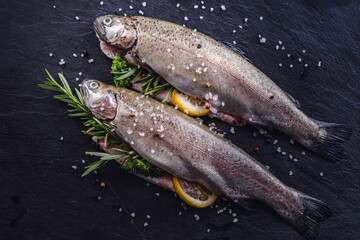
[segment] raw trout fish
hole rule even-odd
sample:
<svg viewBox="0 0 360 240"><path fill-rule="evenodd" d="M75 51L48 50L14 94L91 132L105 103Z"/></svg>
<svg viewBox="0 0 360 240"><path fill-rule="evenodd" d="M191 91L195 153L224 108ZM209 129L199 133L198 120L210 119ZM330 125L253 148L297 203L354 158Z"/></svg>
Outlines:
<svg viewBox="0 0 360 240"><path fill-rule="evenodd" d="M331 214L330 208L324 203L285 185L273 175L262 165L238 147L212 132L193 118L169 106L130 90L109 85L96 80L89 79L82 82L80 86L85 105L97 117L108 122L116 134L129 144L132 148L150 162L174 176L203 185L215 194L233 199L256 199L268 205L284 218L303 235L311 240L318 235L319 222L328 218Z"/></svg>
<svg viewBox="0 0 360 240"><path fill-rule="evenodd" d="M342 155L342 143L350 138L351 130L342 124L328 123L315 120L309 117L298 108L295 100L280 88L269 78L245 59L217 41L201 33L173 23L153 18L137 16L127 17L112 15L106 15L95 18L94 29L100 41L100 47L107 56L114 58L119 52L130 63L156 72L177 89L184 93L208 101L214 113L230 115L237 119L242 119L251 124L275 128L287 134L306 147L322 156L327 160L334 161L341 159Z"/></svg>

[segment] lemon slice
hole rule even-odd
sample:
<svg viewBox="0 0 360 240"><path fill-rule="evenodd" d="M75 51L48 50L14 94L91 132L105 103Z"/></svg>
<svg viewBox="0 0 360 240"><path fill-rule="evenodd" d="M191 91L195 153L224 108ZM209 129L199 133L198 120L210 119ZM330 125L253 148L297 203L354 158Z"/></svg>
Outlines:
<svg viewBox="0 0 360 240"><path fill-rule="evenodd" d="M189 96L177 91L175 89L172 95L172 104L179 107L177 108L192 116L203 116L208 114L210 110L206 108L206 104L204 102L197 98Z"/></svg>
<svg viewBox="0 0 360 240"><path fill-rule="evenodd" d="M180 179L173 177L173 179L172 179L175 189L176 192L183 201L189 205L193 207L200 208L204 208L209 206L215 202L217 198L217 196L204 187L199 184L195 183L189 182L180 178Z"/></svg>

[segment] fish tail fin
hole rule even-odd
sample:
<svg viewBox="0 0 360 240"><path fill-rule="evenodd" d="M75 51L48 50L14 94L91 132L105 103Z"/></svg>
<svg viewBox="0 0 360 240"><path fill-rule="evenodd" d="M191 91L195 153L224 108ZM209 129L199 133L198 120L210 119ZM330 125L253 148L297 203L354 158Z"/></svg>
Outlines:
<svg viewBox="0 0 360 240"><path fill-rule="evenodd" d="M306 195L302 195L304 209L300 213L295 214L293 218L289 219L290 224L302 235L308 239L317 239L320 225L320 222L325 220L330 217L332 213L330 207L323 202L319 200Z"/></svg>
<svg viewBox="0 0 360 240"><path fill-rule="evenodd" d="M314 151L325 158L327 161L335 162L341 159L343 155L343 151L342 144L348 140L352 134L352 130L343 124L332 123L328 123L314 120L320 128L320 132L319 136L316 140L313 145Z"/></svg>

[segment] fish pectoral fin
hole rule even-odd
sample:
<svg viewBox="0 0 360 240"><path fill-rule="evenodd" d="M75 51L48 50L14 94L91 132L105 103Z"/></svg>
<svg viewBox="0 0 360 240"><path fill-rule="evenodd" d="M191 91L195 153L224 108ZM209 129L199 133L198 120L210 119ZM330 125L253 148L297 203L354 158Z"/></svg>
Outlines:
<svg viewBox="0 0 360 240"><path fill-rule="evenodd" d="M118 48L108 45L103 41L100 41L100 47L104 54L108 57L112 59L113 59L117 56L120 51Z"/></svg>
<svg viewBox="0 0 360 240"><path fill-rule="evenodd" d="M295 104L297 108L300 108L301 106L298 100L297 100L288 93L286 91L285 93L291 101Z"/></svg>
<svg viewBox="0 0 360 240"><path fill-rule="evenodd" d="M246 197L238 199L237 198L237 202L236 203L245 210L248 211L252 212L256 210L255 209L256 202L248 197L244 195Z"/></svg>

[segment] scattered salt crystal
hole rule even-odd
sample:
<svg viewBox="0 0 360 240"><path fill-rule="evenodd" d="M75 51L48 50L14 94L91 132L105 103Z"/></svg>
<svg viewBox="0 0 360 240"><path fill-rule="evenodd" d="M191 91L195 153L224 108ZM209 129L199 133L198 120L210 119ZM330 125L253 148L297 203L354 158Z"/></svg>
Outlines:
<svg viewBox="0 0 360 240"><path fill-rule="evenodd" d="M201 20L205 17L202 16L200 16L199 19Z"/></svg>
<svg viewBox="0 0 360 240"><path fill-rule="evenodd" d="M306 155L305 151L302 151L301 154L305 156Z"/></svg>
<svg viewBox="0 0 360 240"><path fill-rule="evenodd" d="M131 141L130 144L133 145L134 143L134 141Z"/></svg>
<svg viewBox="0 0 360 240"><path fill-rule="evenodd" d="M177 2L176 7L180 7L180 4L178 3Z"/></svg>
<svg viewBox="0 0 360 240"><path fill-rule="evenodd" d="M286 155L286 151L285 153L283 150L282 155Z"/></svg>
<svg viewBox="0 0 360 240"><path fill-rule="evenodd" d="M193 78L193 82L196 82L196 78Z"/></svg>
<svg viewBox="0 0 360 240"><path fill-rule="evenodd" d="M101 200L102 197L100 196L96 197L99 199L97 200Z"/></svg>
<svg viewBox="0 0 360 240"><path fill-rule="evenodd" d="M275 49L276 48L277 51L279 49L279 45L276 45Z"/></svg>
<svg viewBox="0 0 360 240"><path fill-rule="evenodd" d="M236 218L234 218L233 223L237 223L238 221L238 219Z"/></svg>
<svg viewBox="0 0 360 240"><path fill-rule="evenodd" d="M230 129L230 133L234 134L235 132L234 127L231 127Z"/></svg>
<svg viewBox="0 0 360 240"><path fill-rule="evenodd" d="M238 215L236 213L232 213L232 217L236 217Z"/></svg>
<svg viewBox="0 0 360 240"><path fill-rule="evenodd" d="M301 62L302 62L302 58L298 58L298 61Z"/></svg>
<svg viewBox="0 0 360 240"><path fill-rule="evenodd" d="M76 165L72 165L72 167L75 171L77 168L77 166Z"/></svg>
<svg viewBox="0 0 360 240"><path fill-rule="evenodd" d="M128 131L127 129L127 132L129 135L132 134L133 131L129 129Z"/></svg>
<svg viewBox="0 0 360 240"><path fill-rule="evenodd" d="M253 137L257 137L257 133L253 133L253 135L252 133Z"/></svg>
<svg viewBox="0 0 360 240"><path fill-rule="evenodd" d="M204 1L201 1L201 4L204 4Z"/></svg>
<svg viewBox="0 0 360 240"><path fill-rule="evenodd" d="M188 17L185 16L184 19L186 21L188 21Z"/></svg>
<svg viewBox="0 0 360 240"><path fill-rule="evenodd" d="M279 142L278 141L276 138L273 142L274 146L275 145Z"/></svg>
<svg viewBox="0 0 360 240"><path fill-rule="evenodd" d="M280 154L281 150L281 147L278 147L277 149L277 153L278 151Z"/></svg>
<svg viewBox="0 0 360 240"><path fill-rule="evenodd" d="M285 50L285 46L283 46L282 45L281 50Z"/></svg>
<svg viewBox="0 0 360 240"><path fill-rule="evenodd" d="M298 161L297 158L294 158L293 161L296 162Z"/></svg>
<svg viewBox="0 0 360 240"><path fill-rule="evenodd" d="M227 8L223 5L221 5L221 8L224 12L226 9Z"/></svg>
<svg viewBox="0 0 360 240"><path fill-rule="evenodd" d="M147 227L148 225L148 223L146 221L144 224L144 227Z"/></svg>
<svg viewBox="0 0 360 240"><path fill-rule="evenodd" d="M245 18L244 21L247 22L248 22L248 18Z"/></svg>
<svg viewBox="0 0 360 240"><path fill-rule="evenodd" d="M181 210L178 214L180 217L182 214Z"/></svg>
<svg viewBox="0 0 360 240"><path fill-rule="evenodd" d="M200 218L199 215L195 214L194 213L194 217L197 222Z"/></svg>
<svg viewBox="0 0 360 240"><path fill-rule="evenodd" d="M85 160L82 159L82 163L85 164Z"/></svg>
<svg viewBox="0 0 360 240"><path fill-rule="evenodd" d="M308 64L304 64L304 67L308 67Z"/></svg>
<svg viewBox="0 0 360 240"><path fill-rule="evenodd" d="M56 7L56 5L53 5L54 10Z"/></svg>
<svg viewBox="0 0 360 240"><path fill-rule="evenodd" d="M202 9L205 9L205 6L203 4Z"/></svg>
<svg viewBox="0 0 360 240"><path fill-rule="evenodd" d="M289 173L290 177L291 176L293 175L293 171L290 170Z"/></svg>
<svg viewBox="0 0 360 240"><path fill-rule="evenodd" d="M146 183L146 186L150 186L150 183Z"/></svg>
<svg viewBox="0 0 360 240"><path fill-rule="evenodd" d="M303 53L306 53L306 50L302 50Z"/></svg>
<svg viewBox="0 0 360 240"><path fill-rule="evenodd" d="M122 10L122 8L120 8L117 10L121 12Z"/></svg>
<svg viewBox="0 0 360 240"><path fill-rule="evenodd" d="M144 15L144 12L141 10L137 11L140 13L138 14Z"/></svg>
<svg viewBox="0 0 360 240"><path fill-rule="evenodd" d="M194 9L197 9L198 7L198 5L194 5Z"/></svg>
<svg viewBox="0 0 360 240"><path fill-rule="evenodd" d="M290 160L293 159L293 155L289 154L289 158Z"/></svg>
<svg viewBox="0 0 360 240"><path fill-rule="evenodd" d="M236 33L236 30L231 31L234 33Z"/></svg>
<svg viewBox="0 0 360 240"><path fill-rule="evenodd" d="M282 67L282 63L279 63L278 66L281 67Z"/></svg>
<svg viewBox="0 0 360 240"><path fill-rule="evenodd" d="M122 212L122 208L119 208L119 212Z"/></svg>
<svg viewBox="0 0 360 240"><path fill-rule="evenodd" d="M142 6L145 7L146 7L147 3L146 2L142 2Z"/></svg>
<svg viewBox="0 0 360 240"><path fill-rule="evenodd" d="M133 9L133 6L129 5L129 9Z"/></svg>
<svg viewBox="0 0 360 240"><path fill-rule="evenodd" d="M61 59L59 63L59 65L64 65L65 64L65 60L63 59Z"/></svg>
<svg viewBox="0 0 360 240"><path fill-rule="evenodd" d="M261 16L258 18L261 20L263 20L263 17Z"/></svg>
<svg viewBox="0 0 360 240"><path fill-rule="evenodd" d="M323 176L323 172L321 172L319 173L321 177Z"/></svg>
<svg viewBox="0 0 360 240"><path fill-rule="evenodd" d="M135 212L131 213L131 217L135 217L135 213L133 213Z"/></svg>
<svg viewBox="0 0 360 240"><path fill-rule="evenodd" d="M241 29L244 28L240 25L237 26Z"/></svg>
<svg viewBox="0 0 360 240"><path fill-rule="evenodd" d="M77 16L74 17L76 18L74 19L79 20L79 17Z"/></svg>
<svg viewBox="0 0 360 240"><path fill-rule="evenodd" d="M319 67L321 67L322 62L320 60L317 65Z"/></svg>
<svg viewBox="0 0 360 240"><path fill-rule="evenodd" d="M159 194L158 192L154 194L158 197L160 196L160 193Z"/></svg>
<svg viewBox="0 0 360 240"><path fill-rule="evenodd" d="M49 56L52 57L53 55L53 53L49 53Z"/></svg>
<svg viewBox="0 0 360 240"><path fill-rule="evenodd" d="M75 53L73 53L73 57L75 57L76 59L77 55L76 53Z"/></svg>
<svg viewBox="0 0 360 240"><path fill-rule="evenodd" d="M61 135L60 140L62 141L64 139Z"/></svg>
<svg viewBox="0 0 360 240"><path fill-rule="evenodd" d="M141 136L145 136L145 133L141 132L138 134Z"/></svg>
<svg viewBox="0 0 360 240"><path fill-rule="evenodd" d="M86 56L82 53L81 56L82 57Z"/></svg>
<svg viewBox="0 0 360 240"><path fill-rule="evenodd" d="M287 54L287 57L290 57L291 55L292 54Z"/></svg>
<svg viewBox="0 0 360 240"><path fill-rule="evenodd" d="M89 59L88 61L89 63L93 63L94 61L94 59Z"/></svg>
<svg viewBox="0 0 360 240"><path fill-rule="evenodd" d="M154 154L155 152L155 150L153 149L151 149L151 153Z"/></svg>
<svg viewBox="0 0 360 240"><path fill-rule="evenodd" d="M218 98L218 95L215 94L212 98L215 102ZM205 68L204 71L205 73Z"/></svg>
<svg viewBox="0 0 360 240"><path fill-rule="evenodd" d="M236 41L233 41L233 44L236 44Z"/></svg>
<svg viewBox="0 0 360 240"><path fill-rule="evenodd" d="M207 233L208 233L212 230L209 229L207 229Z"/></svg>
<svg viewBox="0 0 360 240"><path fill-rule="evenodd" d="M104 2L102 1L100 1L100 5L104 5Z"/></svg>
<svg viewBox="0 0 360 240"><path fill-rule="evenodd" d="M214 8L210 8L210 12L213 12L214 10Z"/></svg>
<svg viewBox="0 0 360 240"><path fill-rule="evenodd" d="M294 144L294 139L291 138L290 140L290 144Z"/></svg>
<svg viewBox="0 0 360 240"><path fill-rule="evenodd" d="M266 42L266 38L262 37L260 40L260 43L265 43Z"/></svg>
<svg viewBox="0 0 360 240"><path fill-rule="evenodd" d="M166 50L169 52L171 52L171 49L169 48Z"/></svg>
<svg viewBox="0 0 360 240"><path fill-rule="evenodd" d="M293 68L293 65L292 64L288 67Z"/></svg>
<svg viewBox="0 0 360 240"><path fill-rule="evenodd" d="M81 72L77 73L80 75L78 76L82 76L83 73Z"/></svg>

